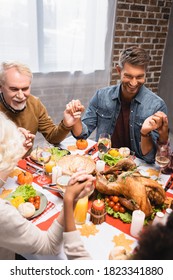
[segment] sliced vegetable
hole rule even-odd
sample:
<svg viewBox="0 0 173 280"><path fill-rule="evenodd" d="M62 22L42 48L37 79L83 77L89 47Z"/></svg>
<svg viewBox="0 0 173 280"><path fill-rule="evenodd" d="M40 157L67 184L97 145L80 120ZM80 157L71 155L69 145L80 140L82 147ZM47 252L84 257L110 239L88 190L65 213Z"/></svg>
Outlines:
<svg viewBox="0 0 173 280"><path fill-rule="evenodd" d="M23 197L22 196L18 196L16 197L11 199L11 201L10 201L13 206L17 208L18 208L18 207L21 203L25 202Z"/></svg>

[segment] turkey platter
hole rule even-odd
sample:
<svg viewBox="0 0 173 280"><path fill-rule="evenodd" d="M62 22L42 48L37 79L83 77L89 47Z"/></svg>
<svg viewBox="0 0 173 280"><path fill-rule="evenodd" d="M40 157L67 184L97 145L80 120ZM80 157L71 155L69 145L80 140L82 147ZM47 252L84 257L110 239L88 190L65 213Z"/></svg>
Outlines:
<svg viewBox="0 0 173 280"><path fill-rule="evenodd" d="M96 189L101 193L109 195L115 195L119 196L119 199L122 205L123 205L128 209L132 211L138 209L142 210L145 213L146 217L150 216L153 212L153 207L163 205L165 198L165 192L160 184L156 181L150 178L142 176L138 171L135 162L132 160L127 158L121 160L115 165L109 168L109 169L102 173L96 172Z"/></svg>

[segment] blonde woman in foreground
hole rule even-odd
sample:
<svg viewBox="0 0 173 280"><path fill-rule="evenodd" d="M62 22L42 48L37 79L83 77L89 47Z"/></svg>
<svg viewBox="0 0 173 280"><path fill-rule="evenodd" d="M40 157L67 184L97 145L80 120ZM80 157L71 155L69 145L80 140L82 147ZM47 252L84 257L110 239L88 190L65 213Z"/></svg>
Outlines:
<svg viewBox="0 0 173 280"><path fill-rule="evenodd" d="M59 254L64 244L64 251L68 259L90 259L89 253L85 250L78 231L76 229L73 216L73 210L78 199L88 194L93 188L93 183L94 177L85 173L84 171L80 171L72 176L63 199L64 206L57 219L55 219L48 231L42 231L36 226L26 219L22 217L18 210L14 207L6 200L0 199L0 259L6 260L15 258L15 253L20 254L28 254L55 255ZM24 141L25 141L24 136L17 128L15 124L11 121L2 113L0 113L0 188L2 188L9 174L14 169L19 159L27 152L23 145Z"/></svg>

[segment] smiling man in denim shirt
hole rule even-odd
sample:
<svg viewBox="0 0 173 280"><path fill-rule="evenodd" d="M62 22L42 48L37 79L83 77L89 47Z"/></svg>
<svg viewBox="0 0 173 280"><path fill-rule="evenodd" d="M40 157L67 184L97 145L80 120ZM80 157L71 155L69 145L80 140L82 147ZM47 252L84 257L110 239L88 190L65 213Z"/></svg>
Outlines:
<svg viewBox="0 0 173 280"><path fill-rule="evenodd" d="M74 125L72 131L75 138L88 138L92 132L96 129L96 142L100 134L106 132L111 135L112 147L128 147L135 152L136 156L144 160L149 163L154 163L157 146L157 140L167 141L168 135L167 106L161 98L144 86L146 78L146 73L150 58L149 54L142 48L134 46L125 50L120 54L119 63L117 66L117 72L119 73L121 81L120 84L99 89L92 98L81 122L80 116L74 120ZM72 100L66 107L66 109L72 112L74 117L74 112L78 113L84 110L84 108L79 100ZM151 119L154 115L155 124L154 129L146 119ZM162 130L160 126L167 126L167 131L165 135L160 134Z"/></svg>

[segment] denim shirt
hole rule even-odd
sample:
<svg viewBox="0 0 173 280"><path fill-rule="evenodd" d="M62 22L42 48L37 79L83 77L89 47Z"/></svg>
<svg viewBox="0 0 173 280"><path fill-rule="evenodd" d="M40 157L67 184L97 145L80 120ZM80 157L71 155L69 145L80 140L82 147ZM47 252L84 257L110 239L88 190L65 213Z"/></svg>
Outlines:
<svg viewBox="0 0 173 280"><path fill-rule="evenodd" d="M121 109L120 92L120 84L115 86L111 86L100 89L97 91L90 101L89 105L82 119L82 134L75 138L88 138L92 132L96 129L96 140L97 142L100 134L106 132L112 135L114 130L115 125ZM137 157L142 159L149 163L154 163L155 159L155 155L157 146L156 141L157 143L158 134L156 131L152 131L152 136L154 143L154 148L147 155L143 156L141 150L140 144L141 138L140 132L142 125L146 118L152 115L158 111L162 111L167 115L167 107L164 101L158 96L152 92L143 85L140 89L139 93L136 96L131 102L129 119L130 133L131 148L135 153Z"/></svg>

